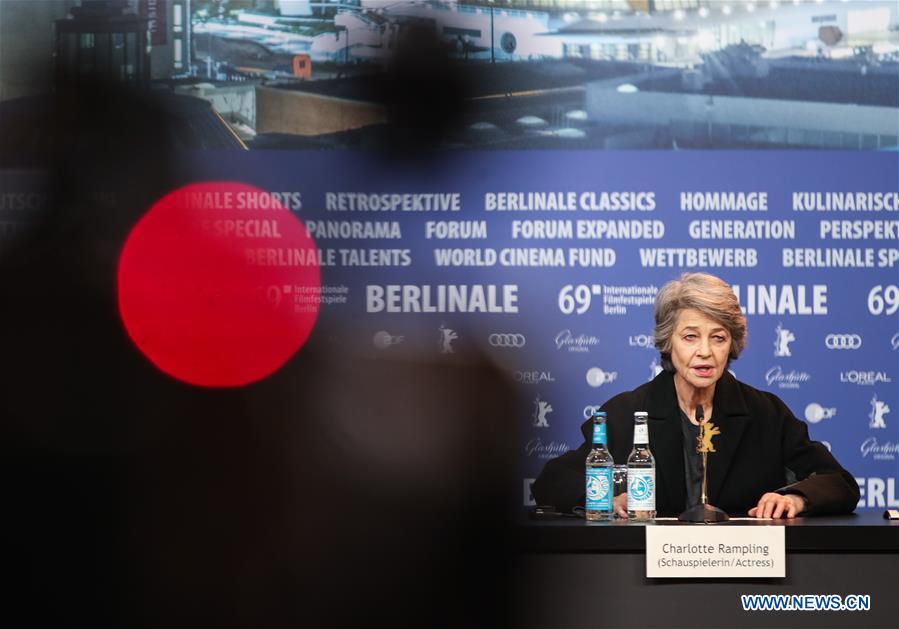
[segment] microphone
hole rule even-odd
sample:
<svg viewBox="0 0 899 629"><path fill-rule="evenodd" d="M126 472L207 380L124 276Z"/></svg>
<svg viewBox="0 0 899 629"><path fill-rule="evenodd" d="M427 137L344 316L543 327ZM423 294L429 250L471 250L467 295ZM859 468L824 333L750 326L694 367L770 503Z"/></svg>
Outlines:
<svg viewBox="0 0 899 629"><path fill-rule="evenodd" d="M695 415L696 421L700 424L702 424L704 420L704 414L703 407L700 405L696 407Z"/></svg>

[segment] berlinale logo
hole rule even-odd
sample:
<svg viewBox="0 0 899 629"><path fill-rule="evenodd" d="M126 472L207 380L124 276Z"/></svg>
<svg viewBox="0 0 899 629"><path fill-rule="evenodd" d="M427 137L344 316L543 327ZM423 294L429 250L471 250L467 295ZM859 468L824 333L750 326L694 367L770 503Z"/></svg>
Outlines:
<svg viewBox="0 0 899 629"><path fill-rule="evenodd" d="M868 416L870 420L869 427L878 429L882 428L886 428L886 423L884 417L891 409L885 402L878 400L876 394L872 397L871 404L871 411Z"/></svg>
<svg viewBox="0 0 899 629"><path fill-rule="evenodd" d="M825 338L825 348L832 350L853 350L860 349L862 345L862 340L859 334L828 334Z"/></svg>
<svg viewBox="0 0 899 629"><path fill-rule="evenodd" d="M448 354L455 353L451 343L458 338L458 334L453 330L446 327L442 323L438 329L440 333L438 344L441 354Z"/></svg>
<svg viewBox="0 0 899 629"><path fill-rule="evenodd" d="M776 336L774 344L775 349L774 354L775 357L787 357L791 356L791 352L789 346L790 343L796 340L795 335L790 330L783 328L781 323L778 323L777 327L775 328Z"/></svg>
<svg viewBox="0 0 899 629"><path fill-rule="evenodd" d="M547 415L553 411L553 407L548 402L541 400L538 396L534 401L535 408L532 417L534 427L549 427L547 419Z"/></svg>

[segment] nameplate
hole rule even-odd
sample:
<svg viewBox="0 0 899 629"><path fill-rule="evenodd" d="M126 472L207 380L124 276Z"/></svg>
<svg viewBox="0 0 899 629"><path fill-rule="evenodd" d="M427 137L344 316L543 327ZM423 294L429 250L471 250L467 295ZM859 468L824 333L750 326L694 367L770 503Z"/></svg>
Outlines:
<svg viewBox="0 0 899 629"><path fill-rule="evenodd" d="M646 576L650 578L740 578L785 577L785 534L783 526L705 526L701 525L679 526L651 525L646 527Z"/></svg>

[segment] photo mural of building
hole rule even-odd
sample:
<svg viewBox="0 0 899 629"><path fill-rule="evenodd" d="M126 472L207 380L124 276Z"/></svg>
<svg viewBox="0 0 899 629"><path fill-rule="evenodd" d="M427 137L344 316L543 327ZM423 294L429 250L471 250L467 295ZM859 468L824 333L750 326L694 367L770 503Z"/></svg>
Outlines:
<svg viewBox="0 0 899 629"><path fill-rule="evenodd" d="M101 73L120 80L139 81L166 79L191 74L191 21L193 10L192 0L8 0L0 3L0 100L44 92L48 90L58 74Z"/></svg>
<svg viewBox="0 0 899 629"><path fill-rule="evenodd" d="M490 626L590 625L533 609L556 593L577 613L593 614L592 600L645 628L631 602L663 610L651 597L609 600L607 585L573 570L520 570L517 536L536 503L531 486L548 462L583 444L594 412L611 398L660 376L665 360L654 343L654 301L663 285L687 271L709 272L727 281L747 319L749 345L721 374L777 396L777 413L839 461L858 485L857 516L786 528L789 578L732 585L794 593L803 573L876 598L873 611L857 624L887 626L899 615L891 576L899 546L880 514L899 505L899 8L894 0L46 0L0 0L0 382L0 452L9 550L3 557L16 576L8 606L39 626L64 626L77 616L107 627L430 626ZM680 584L646 582L642 575L644 530L622 523L587 529L572 513L524 530L550 532L561 544L532 554L548 560L622 559L641 594L678 593ZM772 488L792 480L773 443ZM741 518L757 496L746 494L732 511ZM736 596L710 601L741 615ZM632 538L623 552L607 532ZM552 590L563 571L572 585Z"/></svg>
<svg viewBox="0 0 899 629"><path fill-rule="evenodd" d="M53 56L55 36L53 25L55 20L64 18L72 7L76 6L78 0L64 0L41 2L26 0L11 0L0 3L0 101L46 91L53 82L54 73Z"/></svg>
<svg viewBox="0 0 899 629"><path fill-rule="evenodd" d="M377 115L364 124L338 115L345 123L320 126L278 122L303 118L302 108L266 108L258 120L255 111L256 92L265 93L267 101L279 93L353 94L346 103L332 95L333 106L359 112L360 103L378 103L366 86L387 69L406 33L425 28L446 46L446 55L475 88L459 95L471 105L464 113L467 130L447 140L454 146L670 147L675 146L840 146L887 147L893 145L890 120L899 64L896 3L877 0L854 2L804 0L785 2L626 1L448 1L258 2L251 0L57 0L35 3L12 1L2 3L3 92L9 96L28 90L24 82L49 81L54 74L99 70L127 81L176 81L180 92L205 81L194 93L210 99L237 119L245 136L258 129L264 134L296 135L311 137L346 131L361 132L382 120ZM45 25L26 38L17 27L23 20ZM675 120L639 112L662 111L695 112ZM628 83L597 81L595 77L629 75ZM344 81L346 87L311 86L308 81ZM761 127L784 130L765 134L732 129ZM823 128L802 128L822 116L831 121ZM626 104L626 97L655 104L635 109ZM694 105L672 108L672 97ZM741 106L754 113L746 116L734 114ZM230 93L214 96L218 84Z"/></svg>
<svg viewBox="0 0 899 629"><path fill-rule="evenodd" d="M896 3L800 0L796 2L621 1L573 2L553 1L461 2L364 0L333 5L334 15L313 11L315 4L268 4L236 9L222 19L205 14L195 25L199 54L209 68L224 67L267 79L258 89L268 104L289 94L288 103L303 93L329 93L334 110L359 112L368 106L379 107L371 79L386 69L408 29L427 29L446 46L446 53L473 88L460 94L471 106L464 112L466 131L446 140L452 146L531 147L541 146L641 148L770 146L797 147L835 146L840 132L839 146L887 147L893 145L890 117L895 106L886 95L899 88ZM338 116L320 127L297 121L326 119L303 108L266 105L258 121L259 146L306 146L314 136L313 146L340 145L376 132L381 117ZM613 105L621 83L595 81L596 76L630 74L625 90L645 90L632 100L648 99L664 110L672 105L668 91L705 100L701 116L675 121L650 115L640 118L640 108L618 113ZM723 132L721 126L756 128L761 118L773 129L796 128L794 133ZM818 111L831 122L824 128L805 128L820 116L802 116L803 111ZM869 109L821 109L818 103L855 104ZM295 75L296 58L312 69L308 78ZM754 114L731 120L733 106L740 105ZM591 94L608 89L605 111ZM705 123L705 133L684 132ZM718 98L714 116L708 98ZM789 114L785 104L792 101L796 114Z"/></svg>
<svg viewBox="0 0 899 629"><path fill-rule="evenodd" d="M136 5L130 0L140 16L147 19L151 50L151 78L156 79L169 78L174 76L191 74L192 53L191 24L195 0L138 0Z"/></svg>

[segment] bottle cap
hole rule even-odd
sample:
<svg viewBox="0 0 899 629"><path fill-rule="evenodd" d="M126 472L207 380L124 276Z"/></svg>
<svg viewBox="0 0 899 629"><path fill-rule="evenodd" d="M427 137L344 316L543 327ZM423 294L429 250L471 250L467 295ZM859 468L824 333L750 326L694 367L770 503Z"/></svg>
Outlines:
<svg viewBox="0 0 899 629"><path fill-rule="evenodd" d="M648 412L642 411L636 411L634 414L635 417L648 417Z"/></svg>

